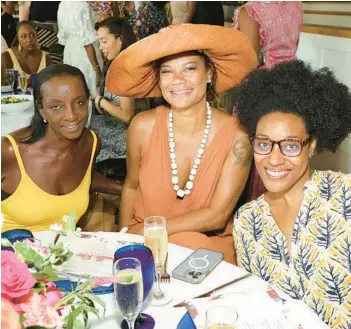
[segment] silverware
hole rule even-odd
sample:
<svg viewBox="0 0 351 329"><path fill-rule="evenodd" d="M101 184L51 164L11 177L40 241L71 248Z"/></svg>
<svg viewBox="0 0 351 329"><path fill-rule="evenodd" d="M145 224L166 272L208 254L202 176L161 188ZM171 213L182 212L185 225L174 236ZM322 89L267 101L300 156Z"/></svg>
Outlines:
<svg viewBox="0 0 351 329"><path fill-rule="evenodd" d="M252 276L252 273L246 273L246 274L219 286L209 291L197 296L192 298L193 299L199 298L208 297L214 292L225 287L238 282ZM172 306L175 307L181 307L186 306L186 302L182 302Z"/></svg>
<svg viewBox="0 0 351 329"><path fill-rule="evenodd" d="M170 278L171 278L169 274L167 272L168 257L168 253L167 253L165 261L163 268L163 273L161 275L161 282L164 283L170 283Z"/></svg>

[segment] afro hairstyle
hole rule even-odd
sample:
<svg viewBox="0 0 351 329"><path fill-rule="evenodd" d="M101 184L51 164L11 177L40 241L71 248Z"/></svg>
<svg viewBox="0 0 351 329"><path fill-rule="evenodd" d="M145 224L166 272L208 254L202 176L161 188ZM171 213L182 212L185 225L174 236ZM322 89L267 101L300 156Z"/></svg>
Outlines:
<svg viewBox="0 0 351 329"><path fill-rule="evenodd" d="M301 61L293 61L279 64L270 70L257 70L249 74L246 80L238 88L237 101L237 110L240 120L247 125L251 135L255 134L258 122L263 116L275 112L280 112L294 114L300 117L304 120L307 131L311 137L317 139L317 151L329 150L334 152L351 131L351 95L347 86L336 79L332 71L327 68L312 70L311 66Z"/></svg>

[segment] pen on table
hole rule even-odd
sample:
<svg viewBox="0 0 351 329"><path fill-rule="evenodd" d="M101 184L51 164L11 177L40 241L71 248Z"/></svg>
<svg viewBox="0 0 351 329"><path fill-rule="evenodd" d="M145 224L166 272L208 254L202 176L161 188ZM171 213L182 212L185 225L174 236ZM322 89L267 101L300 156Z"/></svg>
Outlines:
<svg viewBox="0 0 351 329"><path fill-rule="evenodd" d="M193 299L199 298L208 297L214 292L229 285L236 283L249 277L252 276L252 273L246 273L246 274L219 286L209 291L197 296L192 298ZM181 307L186 306L186 302L182 302L172 306L175 307Z"/></svg>

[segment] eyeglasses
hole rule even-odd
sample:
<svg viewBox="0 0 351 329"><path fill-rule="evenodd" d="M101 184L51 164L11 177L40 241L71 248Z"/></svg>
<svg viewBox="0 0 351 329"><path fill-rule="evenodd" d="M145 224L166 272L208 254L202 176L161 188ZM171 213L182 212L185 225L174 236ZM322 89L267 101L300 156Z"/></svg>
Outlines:
<svg viewBox="0 0 351 329"><path fill-rule="evenodd" d="M253 136L251 140L253 147L254 152L261 155L267 155L271 153L275 144L278 144L280 150L283 155L289 157L296 157L300 155L303 149L303 147L307 145L312 139L311 137L307 138L306 140L302 141L291 139L286 139L278 141L273 141L267 138L260 138Z"/></svg>

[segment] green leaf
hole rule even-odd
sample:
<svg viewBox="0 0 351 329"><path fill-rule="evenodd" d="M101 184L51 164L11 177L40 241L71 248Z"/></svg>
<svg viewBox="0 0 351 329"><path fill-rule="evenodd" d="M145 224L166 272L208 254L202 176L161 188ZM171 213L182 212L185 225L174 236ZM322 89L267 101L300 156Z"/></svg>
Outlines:
<svg viewBox="0 0 351 329"><path fill-rule="evenodd" d="M75 328L73 326L76 319L79 315L81 313L82 309L81 307L77 307L74 311L70 312L68 316L67 314L68 321L67 322L67 328L65 329L71 329Z"/></svg>
<svg viewBox="0 0 351 329"><path fill-rule="evenodd" d="M97 308L91 307L85 304L82 304L82 307L84 311L94 313L99 319L100 320L99 314L99 310Z"/></svg>
<svg viewBox="0 0 351 329"><path fill-rule="evenodd" d="M80 320L76 319L74 322L74 329L83 329L85 328L84 324Z"/></svg>
<svg viewBox="0 0 351 329"><path fill-rule="evenodd" d="M82 311L84 323L84 327L87 327L88 321L88 313L87 311L83 309L83 313Z"/></svg>
<svg viewBox="0 0 351 329"><path fill-rule="evenodd" d="M32 276L41 281L58 281L63 279L57 275L54 269L50 266L47 267L38 272L33 274L34 275Z"/></svg>
<svg viewBox="0 0 351 329"><path fill-rule="evenodd" d="M40 268L43 263L43 259L41 255L35 251L32 247L25 243L21 242L15 242L13 246L17 255L25 261L25 263L30 264L28 265L33 265L38 268Z"/></svg>
<svg viewBox="0 0 351 329"><path fill-rule="evenodd" d="M46 285L42 282L37 282L32 289L33 291L38 293L42 291L46 290Z"/></svg>
<svg viewBox="0 0 351 329"><path fill-rule="evenodd" d="M19 313L20 318L20 322L21 324L25 322L27 319L22 313Z"/></svg>
<svg viewBox="0 0 351 329"><path fill-rule="evenodd" d="M91 293L87 293L89 294L86 294L86 298L88 298L92 301L95 302L100 305L103 309L103 316L105 316L106 308L106 304L98 297Z"/></svg>

